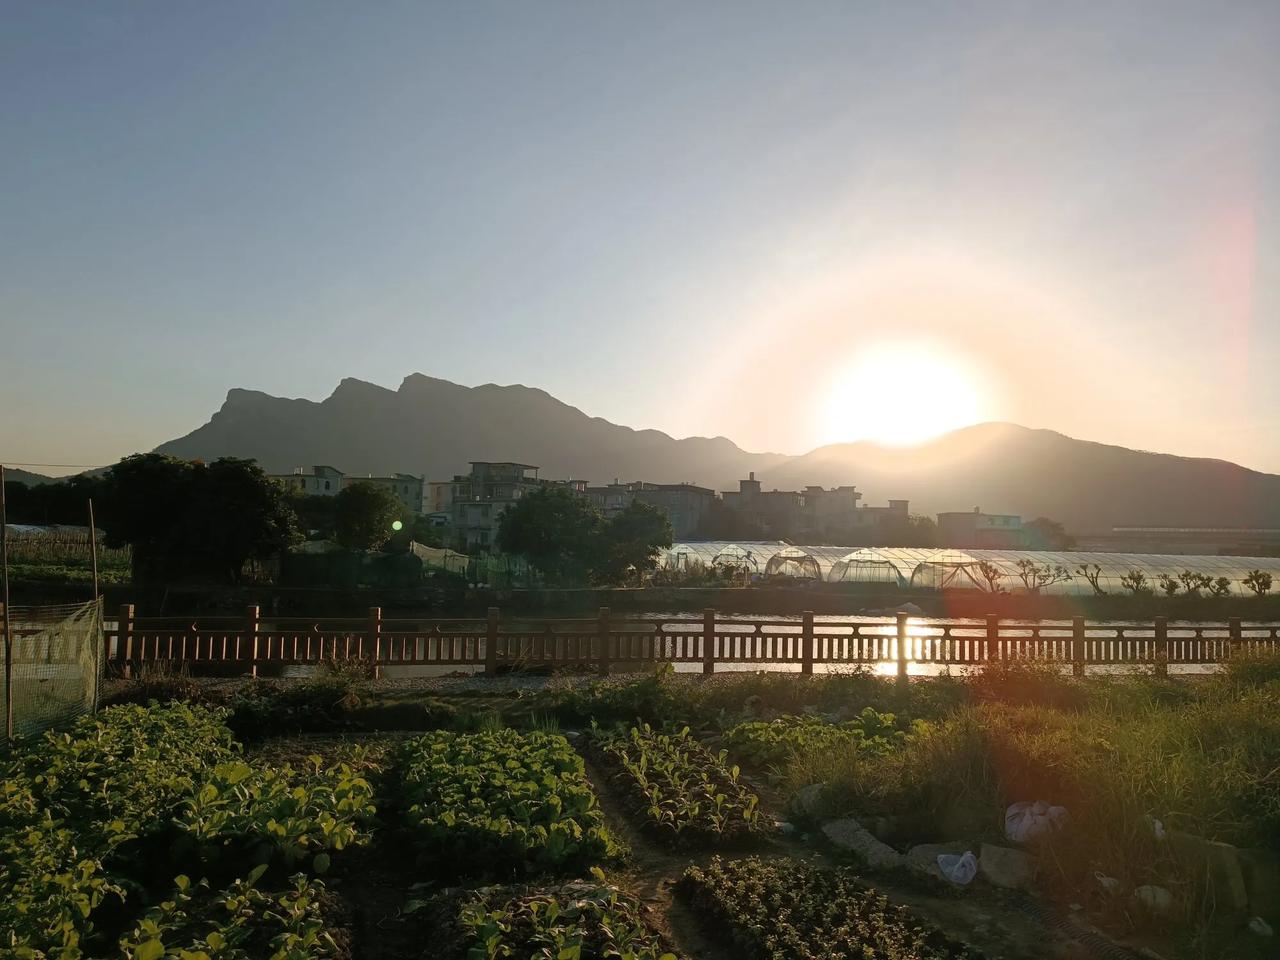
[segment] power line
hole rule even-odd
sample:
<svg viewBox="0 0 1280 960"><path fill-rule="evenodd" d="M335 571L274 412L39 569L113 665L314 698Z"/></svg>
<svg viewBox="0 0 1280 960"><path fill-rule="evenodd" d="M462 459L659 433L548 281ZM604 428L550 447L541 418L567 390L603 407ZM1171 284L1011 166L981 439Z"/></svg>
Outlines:
<svg viewBox="0 0 1280 960"><path fill-rule="evenodd" d="M55 463L42 463L11 461L6 460L2 461L6 466L23 467L46 467L69 468L95 469L108 465L98 464L77 464Z"/></svg>

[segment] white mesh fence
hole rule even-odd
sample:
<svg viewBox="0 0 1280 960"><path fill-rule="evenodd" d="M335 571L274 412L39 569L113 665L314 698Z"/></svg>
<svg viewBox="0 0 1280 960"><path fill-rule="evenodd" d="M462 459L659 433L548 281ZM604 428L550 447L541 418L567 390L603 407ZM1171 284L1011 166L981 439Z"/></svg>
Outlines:
<svg viewBox="0 0 1280 960"><path fill-rule="evenodd" d="M96 709L103 669L103 620L101 599L80 605L10 606L12 648L11 664L4 679L11 691L14 735L28 737L48 729L66 726L79 717Z"/></svg>

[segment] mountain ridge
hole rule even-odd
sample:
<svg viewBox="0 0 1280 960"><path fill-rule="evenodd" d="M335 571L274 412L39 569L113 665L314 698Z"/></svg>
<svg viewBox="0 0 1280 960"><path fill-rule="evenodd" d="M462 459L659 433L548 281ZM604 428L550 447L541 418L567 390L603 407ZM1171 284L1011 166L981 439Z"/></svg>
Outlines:
<svg viewBox="0 0 1280 960"><path fill-rule="evenodd" d="M319 401L276 397L261 391L235 387L206 424L156 448L158 452L205 459L230 455L256 458L269 472L286 473L298 465L328 464L350 473L412 472L438 481L464 471L471 460L512 460L539 465L545 476L605 483L613 479L696 483L718 490L735 488L739 479L754 471L765 489L800 489L808 485L856 485L872 505L890 498L912 500L912 512L932 513L981 507L988 512L1053 517L1077 531L1101 531L1117 525L1255 527L1280 526L1280 477L1218 459L1186 457L1073 438L1053 430L994 421L958 429L914 448L888 447L864 441L824 446L798 456L748 452L724 436L675 438L659 430L634 428L594 417L537 387L488 383L471 388L416 372L405 377L395 390L352 377L343 378L328 397Z"/></svg>

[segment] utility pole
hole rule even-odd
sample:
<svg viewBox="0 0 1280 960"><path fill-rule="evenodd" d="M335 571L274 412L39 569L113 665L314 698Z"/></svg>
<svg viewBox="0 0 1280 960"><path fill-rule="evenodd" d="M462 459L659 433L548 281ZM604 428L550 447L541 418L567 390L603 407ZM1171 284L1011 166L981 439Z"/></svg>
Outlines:
<svg viewBox="0 0 1280 960"><path fill-rule="evenodd" d="M0 580L2 580L2 595L0 601L3 611L3 622L5 669L5 689L4 693L6 738L11 741L13 737L12 655L12 643L8 564L7 517L5 486L5 468L0 463Z"/></svg>

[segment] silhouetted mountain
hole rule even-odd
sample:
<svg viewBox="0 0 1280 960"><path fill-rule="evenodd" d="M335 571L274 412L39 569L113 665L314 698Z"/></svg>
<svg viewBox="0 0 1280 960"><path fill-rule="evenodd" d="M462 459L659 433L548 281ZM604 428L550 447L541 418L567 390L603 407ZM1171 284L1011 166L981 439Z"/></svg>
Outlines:
<svg viewBox="0 0 1280 960"><path fill-rule="evenodd" d="M321 402L273 397L261 392L233 389L209 423L186 436L159 446L158 451L188 458L230 455L255 458L270 472L289 472L296 466L328 464L349 473L410 472L441 480L466 471L469 460L517 461L540 466L542 476L608 482L615 478L721 486L752 470L760 471L785 459L780 455L746 453L724 437L677 439L655 430L636 430L591 417L535 388L489 384L471 388L413 373L395 391L354 379L344 379L331 396Z"/></svg>
<svg viewBox="0 0 1280 960"><path fill-rule="evenodd" d="M1116 525L1175 525L1217 527L1280 527L1280 478L1223 461L1162 455L1073 439L1055 432L993 422L961 429L916 448L891 448L864 442L827 446L798 457L747 453L723 437L677 440L655 430L635 430L591 417L535 388L490 385L470 388L414 373L396 391L346 378L324 402L280 398L236 388L206 426L156 449L182 457L210 459L226 455L256 458L269 472L288 472L298 465L329 464L350 473L412 472L440 480L465 471L470 460L513 460L539 465L545 477L587 479L598 484L616 478L669 482L690 481L720 489L736 489L737 480L755 470L765 490L855 484L864 494L864 503L881 504L888 498L909 498L914 513L972 509L1056 518L1076 533L1105 531Z"/></svg>
<svg viewBox="0 0 1280 960"><path fill-rule="evenodd" d="M889 497L910 499L912 512L925 513L981 507L988 512L1052 517L1076 532L1102 532L1118 525L1222 527L1280 527L1280 476L1256 472L1226 461L1159 454L1070 438L1057 432L1002 423L988 423L956 430L918 448L891 448L863 442L822 447L765 473L764 487L786 489L805 484L855 483L864 494L864 502L878 503Z"/></svg>
<svg viewBox="0 0 1280 960"><path fill-rule="evenodd" d="M5 483L14 482L22 483L30 487L47 483L55 482L56 478L15 468L5 468Z"/></svg>

